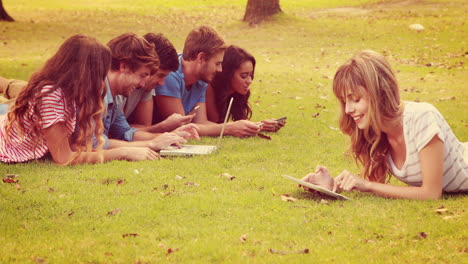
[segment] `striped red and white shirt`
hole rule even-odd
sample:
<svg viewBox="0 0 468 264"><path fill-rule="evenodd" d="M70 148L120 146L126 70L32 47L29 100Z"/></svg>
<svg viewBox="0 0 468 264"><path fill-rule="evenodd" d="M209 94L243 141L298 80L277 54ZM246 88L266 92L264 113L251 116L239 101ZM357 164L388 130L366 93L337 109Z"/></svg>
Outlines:
<svg viewBox="0 0 468 264"><path fill-rule="evenodd" d="M24 118L24 125L25 129L21 134L16 121L12 126L7 139L5 130L7 122L7 114L0 116L0 161L5 162L23 162L43 157L50 150L45 142L43 134L37 135L32 132L32 124L38 122L39 118L33 111L33 107L38 102L35 100L29 103L29 109ZM74 103L70 108L64 97L62 90L59 88L42 98L42 104L39 110L41 119L40 124L41 129L46 129L60 122L64 122L67 129L67 135L70 136L74 132L76 123L76 108ZM51 86L44 86L41 92L49 92L53 87Z"/></svg>

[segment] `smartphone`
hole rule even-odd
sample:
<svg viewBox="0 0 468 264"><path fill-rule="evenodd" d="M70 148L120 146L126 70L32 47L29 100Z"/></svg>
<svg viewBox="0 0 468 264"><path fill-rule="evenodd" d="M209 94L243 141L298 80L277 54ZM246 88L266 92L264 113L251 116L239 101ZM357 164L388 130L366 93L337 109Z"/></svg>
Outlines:
<svg viewBox="0 0 468 264"><path fill-rule="evenodd" d="M196 112L196 109L197 111L200 107L200 105L196 105L189 113L189 115L190 115Z"/></svg>
<svg viewBox="0 0 468 264"><path fill-rule="evenodd" d="M284 121L288 118L285 116L283 117L282 117L278 119L274 120L278 122Z"/></svg>

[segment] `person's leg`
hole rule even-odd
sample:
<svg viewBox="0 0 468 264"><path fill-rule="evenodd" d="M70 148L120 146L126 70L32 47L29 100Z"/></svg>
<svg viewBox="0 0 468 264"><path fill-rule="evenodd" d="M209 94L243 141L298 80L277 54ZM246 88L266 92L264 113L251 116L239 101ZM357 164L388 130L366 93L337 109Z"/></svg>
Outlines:
<svg viewBox="0 0 468 264"><path fill-rule="evenodd" d="M21 91L26 87L28 83L26 81L20 80L10 80L10 81L5 90L4 93L5 98L10 99L16 99Z"/></svg>
<svg viewBox="0 0 468 264"><path fill-rule="evenodd" d="M0 96L0 115L4 114L8 111L8 107L11 102L18 97L19 93L27 86L27 82L25 81L12 79L12 80L1 77L0 78L0 93L4 96Z"/></svg>

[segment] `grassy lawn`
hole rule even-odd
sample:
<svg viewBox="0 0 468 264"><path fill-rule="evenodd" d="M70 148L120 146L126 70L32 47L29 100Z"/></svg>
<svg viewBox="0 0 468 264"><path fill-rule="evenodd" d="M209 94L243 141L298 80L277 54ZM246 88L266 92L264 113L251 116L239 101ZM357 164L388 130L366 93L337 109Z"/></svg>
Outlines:
<svg viewBox="0 0 468 264"><path fill-rule="evenodd" d="M251 100L255 119L288 116L288 125L268 141L259 137L243 139L225 137L220 152L206 157L164 159L156 162L132 162L118 161L100 165L57 167L48 160L14 165L0 164L0 175L17 174L18 184L0 183L0 263L161 263L323 263L468 263L467 197L462 195L446 195L439 201L390 200L363 193L346 193L353 201L337 201L304 192L283 178L283 173L300 178L314 169L316 164L328 166L334 176L344 169L359 172L353 161L343 154L348 141L337 128L337 103L331 91L332 78L337 68L355 53L363 49L372 49L385 54L397 73L404 100L429 102L435 105L446 118L460 141L468 142L468 77L466 68L468 31L466 1L381 1L307 0L281 0L283 13L253 28L241 22L247 1L232 0L111 1L107 0L63 1L3 0L4 6L17 23L0 23L0 77L26 79L48 59L66 38L75 33L90 34L105 43L119 34L130 31L137 33L160 32L166 35L181 52L186 34L194 27L203 24L215 27L229 42L245 48L257 58L257 66ZM409 30L408 25L420 23L427 29L419 33ZM286 202L281 199L283 193L299 199L295 202ZM202 144L216 144L216 138L202 138ZM236 176L233 180L223 177L222 172ZM308 248L309 254L293 253ZM269 249L288 254L272 254ZM435 211L442 206L447 210Z"/></svg>

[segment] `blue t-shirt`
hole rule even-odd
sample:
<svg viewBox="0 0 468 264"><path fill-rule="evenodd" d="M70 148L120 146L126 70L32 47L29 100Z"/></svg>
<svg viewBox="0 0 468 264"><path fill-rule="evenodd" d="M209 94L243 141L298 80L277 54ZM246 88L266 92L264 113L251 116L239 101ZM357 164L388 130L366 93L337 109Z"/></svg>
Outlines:
<svg viewBox="0 0 468 264"><path fill-rule="evenodd" d="M179 63L180 65L177 71L169 73L165 80L165 84L161 86L157 86L155 89L156 95L160 95L173 97L181 99L185 114L188 114L194 107L198 103L205 103L205 97L208 84L205 82L200 80L193 84L191 86L189 90L186 89L183 71L182 70L182 54L179 54Z"/></svg>

